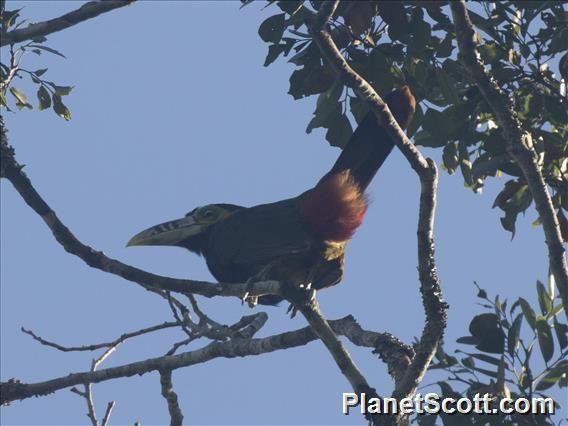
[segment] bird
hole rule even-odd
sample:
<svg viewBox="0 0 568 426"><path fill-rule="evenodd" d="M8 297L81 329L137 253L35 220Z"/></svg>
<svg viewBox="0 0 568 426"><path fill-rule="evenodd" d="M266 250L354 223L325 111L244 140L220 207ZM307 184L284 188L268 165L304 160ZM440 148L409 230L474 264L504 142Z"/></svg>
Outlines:
<svg viewBox="0 0 568 426"><path fill-rule="evenodd" d="M156 225L142 231L131 238L126 246L179 246L204 257L209 270L218 282L231 283L250 283L263 280L278 280L313 292L335 285L341 281L344 271L346 245L362 222L368 206L368 200L365 190L394 147L394 143L371 110L358 126L331 169L311 188L296 197L275 202L248 207L228 203L211 204L195 208L181 218ZM386 95L386 102L401 128L407 128L414 114L416 101L407 85ZM266 294L247 298L249 305L278 305L283 299L281 295Z"/></svg>

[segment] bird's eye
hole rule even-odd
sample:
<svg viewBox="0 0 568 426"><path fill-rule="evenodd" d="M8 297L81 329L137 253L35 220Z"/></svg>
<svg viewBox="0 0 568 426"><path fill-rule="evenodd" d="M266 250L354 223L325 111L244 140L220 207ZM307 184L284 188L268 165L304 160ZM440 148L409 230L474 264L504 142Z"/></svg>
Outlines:
<svg viewBox="0 0 568 426"><path fill-rule="evenodd" d="M214 216L214 212L211 210L206 210L203 214L204 217L207 218L212 218Z"/></svg>

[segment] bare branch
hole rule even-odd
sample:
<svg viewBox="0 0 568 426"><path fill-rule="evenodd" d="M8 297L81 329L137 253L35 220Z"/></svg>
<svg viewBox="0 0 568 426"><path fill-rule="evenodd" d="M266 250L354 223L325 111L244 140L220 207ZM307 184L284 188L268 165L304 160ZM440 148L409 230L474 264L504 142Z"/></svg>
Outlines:
<svg viewBox="0 0 568 426"><path fill-rule="evenodd" d="M46 21L30 25L24 28L18 29L2 34L0 46L10 45L32 39L40 38L52 33L66 29L79 23L95 17L99 15L130 4L136 0L106 0L104 1L92 1L84 4L76 10L56 18Z"/></svg>
<svg viewBox="0 0 568 426"><path fill-rule="evenodd" d="M206 362L216 358L231 358L258 355L275 351L302 346L318 338L310 326L304 328L263 338L248 339L238 338L223 342L215 341L200 349L172 356L159 357L111 368L72 374L43 382L28 384L22 383L14 378L0 384L0 404L3 405L19 399L24 399L34 396L46 395L65 388L86 383L96 383L118 378L144 374L151 371L170 370ZM409 348L392 339L391 335L362 330L351 316L338 320L328 322L335 332L345 336L356 345L375 348L382 348L388 352L392 353L395 359L402 359L409 354Z"/></svg>
<svg viewBox="0 0 568 426"><path fill-rule="evenodd" d="M355 393L360 394L365 393L370 398L379 398L376 390L369 385L366 379L356 365L348 352L322 314L315 298L311 299L309 294L303 289L292 288L291 284L285 296L303 315L316 335L321 339L336 363L342 373L350 383ZM386 418L376 415L366 414L366 418L374 425L383 424Z"/></svg>
<svg viewBox="0 0 568 426"><path fill-rule="evenodd" d="M0 176L8 179L26 202L44 221L52 232L55 238L63 247L66 251L80 258L90 266L121 277L129 281L137 283L149 289L170 291L184 294L189 293L199 294L206 297L227 296L242 298L247 292L252 296L267 294L281 294L281 284L276 281L270 281L256 282L251 284L215 283L193 280L188 280L165 277L150 273L123 263L111 258L79 241L73 234L59 219L55 213L34 188L30 180L22 170L23 167L16 162L13 148L9 146L4 134L5 128L2 124L2 140L0 146Z"/></svg>
<svg viewBox="0 0 568 426"><path fill-rule="evenodd" d="M92 384L85 384L85 388L84 397L86 401L88 409L88 413L87 415L91 421L92 425L95 426L99 426L94 405L92 391Z"/></svg>
<svg viewBox="0 0 568 426"><path fill-rule="evenodd" d="M505 137L507 151L513 158L519 166L528 185L542 224L548 249L549 267L553 274L562 300L565 313L568 317L568 267L565 255L565 251L558 218L554 210L553 204L540 168L530 134L523 130L512 101L486 70L477 50L477 38L464 1L450 2L458 41L459 53L458 58L480 90L483 96L493 111Z"/></svg>
<svg viewBox="0 0 568 426"><path fill-rule="evenodd" d="M332 322L332 328L337 334L346 336L354 345L373 348L373 352L379 355L380 359L386 363L388 367L389 373L397 382L401 379L408 368L415 355L414 349L401 341L389 333L379 333L363 330L351 315L338 322Z"/></svg>
<svg viewBox="0 0 568 426"><path fill-rule="evenodd" d="M66 347L54 342L49 341L37 335L32 331L22 327L21 331L26 334L30 335L33 339L39 342L40 344L51 347L63 352L82 351L90 351L116 346L128 339L168 328L176 327L181 325L181 323L176 321L177 322L165 322L161 324L142 329L136 331L123 334L116 339L110 342L89 345Z"/></svg>
<svg viewBox="0 0 568 426"><path fill-rule="evenodd" d="M424 306L426 314L426 322L415 356L403 377L397 384L395 395L399 397L408 397L414 393L418 384L424 375L442 337L445 328L447 305L443 302L435 264L433 232L433 223L436 201L437 179L437 171L434 161L424 158L420 152L410 141L399 126L385 102L368 83L351 68L335 44L326 27L327 21L337 6L339 0L322 2L318 12L309 25L310 31L322 54L344 83L356 92L361 99L368 103L389 136L396 144L420 178L421 184L420 209L418 227L418 251L419 275Z"/></svg>
<svg viewBox="0 0 568 426"><path fill-rule="evenodd" d="M418 386L422 380L443 336L446 325L448 305L442 300L442 292L435 262L435 252L433 230L436 202L438 175L434 161L428 158L429 172L420 176L421 186L417 235L418 249L418 266L421 296L426 316L426 320L419 343L416 348L416 354L404 376L396 385L394 395L401 398L409 397L415 393Z"/></svg>
<svg viewBox="0 0 568 426"><path fill-rule="evenodd" d="M115 404L115 401L112 401L108 403L107 406L103 419L101 423L101 426L107 426L108 422L110 419L111 414Z"/></svg>
<svg viewBox="0 0 568 426"><path fill-rule="evenodd" d="M173 388L172 377L172 370L162 370L159 372L160 374L161 394L167 402L168 409L170 416L170 426L181 426L183 423L183 419L184 417L179 406L178 402L178 398Z"/></svg>

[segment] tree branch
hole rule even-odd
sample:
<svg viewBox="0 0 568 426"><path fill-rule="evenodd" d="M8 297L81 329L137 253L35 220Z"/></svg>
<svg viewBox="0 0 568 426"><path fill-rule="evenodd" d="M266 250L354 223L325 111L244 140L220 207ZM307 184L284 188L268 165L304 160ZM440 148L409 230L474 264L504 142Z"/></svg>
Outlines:
<svg viewBox="0 0 568 426"><path fill-rule="evenodd" d="M425 159L417 148L412 144L396 121L387 105L370 84L355 72L349 65L335 44L326 27L327 23L337 6L339 0L323 2L318 11L309 24L310 31L323 56L346 85L355 91L362 100L368 103L389 136L396 144L420 178L421 184L420 209L418 227L418 255L420 287L426 315L426 323L417 349L417 353L403 377L397 384L394 395L400 398L411 396L425 373L441 339L446 325L447 304L442 300L440 286L435 264L433 232L433 226L436 201L437 179L437 171L435 163L430 159Z"/></svg>
<svg viewBox="0 0 568 426"><path fill-rule="evenodd" d="M108 422L110 419L111 414L115 404L115 401L112 401L108 403L107 406L103 419L101 423L101 426L107 426Z"/></svg>
<svg viewBox="0 0 568 426"><path fill-rule="evenodd" d="M170 426L181 426L183 423L183 419L184 417L178 403L178 397L173 388L172 377L172 370L162 370L159 372L160 376L161 394L167 402L168 409L170 416Z"/></svg>
<svg viewBox="0 0 568 426"><path fill-rule="evenodd" d="M0 46L9 45L32 39L40 38L52 33L66 29L79 23L95 17L99 15L130 4L136 0L105 0L103 1L92 1L84 4L76 10L56 18L46 21L30 25L25 28L18 29L8 32L2 34Z"/></svg>
<svg viewBox="0 0 568 426"><path fill-rule="evenodd" d="M347 378L353 389L353 391L359 395L365 393L370 398L379 398L376 390L369 385L366 379L355 364L349 353L322 314L315 298L311 299L308 293L302 289L290 288L286 297L305 317L314 333L320 338L332 356L343 375ZM384 424L386 418L380 416L367 413L365 416L369 422L375 425Z"/></svg>
<svg viewBox="0 0 568 426"><path fill-rule="evenodd" d="M417 234L418 250L418 266L421 296L426 316L426 320L419 343L416 349L416 355L402 379L396 385L394 395L400 398L410 397L415 393L418 386L422 380L442 338L446 325L448 305L442 300L442 292L435 262L435 249L433 231L436 203L436 198L438 178L438 174L435 162L428 157L427 161L429 165L428 172L420 175L421 188Z"/></svg>
<svg viewBox="0 0 568 426"><path fill-rule="evenodd" d="M530 134L523 131L511 98L501 89L497 83L486 70L477 50L477 37L468 13L465 2L463 0L450 2L455 27L457 35L459 51L458 58L480 90L483 96L493 111L505 137L507 151L520 167L529 188L542 224L548 249L549 265L555 279L562 300L565 313L568 317L568 268L565 255L565 251L558 218L554 210L553 204L540 168L537 161L537 157Z"/></svg>
<svg viewBox="0 0 568 426"><path fill-rule="evenodd" d="M151 371L170 370L206 362L216 358L230 358L257 355L302 346L318 338L310 326L304 328L263 338L248 339L238 338L223 342L215 341L200 349L172 356L164 356L115 367L73 374L42 382L27 384L15 379L0 383L0 404L4 405L16 400L25 399L34 396L46 395L71 386L88 383L96 383L118 378L144 374ZM351 315L342 319L329 321L329 324L336 333L346 336L351 342L359 346L374 348L376 351L393 354L392 363L408 358L412 350L395 339L389 334L383 334L364 330L357 324Z"/></svg>
<svg viewBox="0 0 568 426"><path fill-rule="evenodd" d="M54 342L49 341L37 335L33 331L28 330L23 327L21 329L22 332L31 336L34 340L38 341L41 345L52 347L62 352L85 351L94 351L94 350L116 346L128 339L159 330L174 327L181 326L182 322L176 321L174 322L167 322L132 332L123 334L116 339L110 342L72 347L67 347Z"/></svg>

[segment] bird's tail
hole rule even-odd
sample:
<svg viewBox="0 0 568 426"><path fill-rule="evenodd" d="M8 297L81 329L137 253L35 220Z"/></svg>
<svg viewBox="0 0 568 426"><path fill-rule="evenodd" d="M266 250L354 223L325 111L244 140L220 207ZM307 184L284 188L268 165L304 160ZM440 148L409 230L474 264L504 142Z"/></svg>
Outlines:
<svg viewBox="0 0 568 426"><path fill-rule="evenodd" d="M367 197L355 181L348 169L329 176L318 183L315 188L305 193L302 204L302 216L309 225L311 230L321 238L328 241L341 242L349 240L362 221L367 207Z"/></svg>
<svg viewBox="0 0 568 426"><path fill-rule="evenodd" d="M365 190L379 169L394 147L394 143L388 135L384 127L380 126L374 114L371 110L359 125L332 168L320 182L332 175L348 170L361 191ZM414 114L416 102L408 86L404 86L387 95L386 101L396 120L403 129L408 126Z"/></svg>
<svg viewBox="0 0 568 426"><path fill-rule="evenodd" d="M369 112L356 130L331 170L322 178L314 188L304 194L302 202L302 216L313 232L325 240L339 242L348 241L361 223L367 207L367 200L365 190L376 173L392 150L394 144L383 126L379 125L373 112ZM401 127L406 128L411 120L415 109L415 100L408 87L409 86L391 92L386 99L391 111Z"/></svg>

